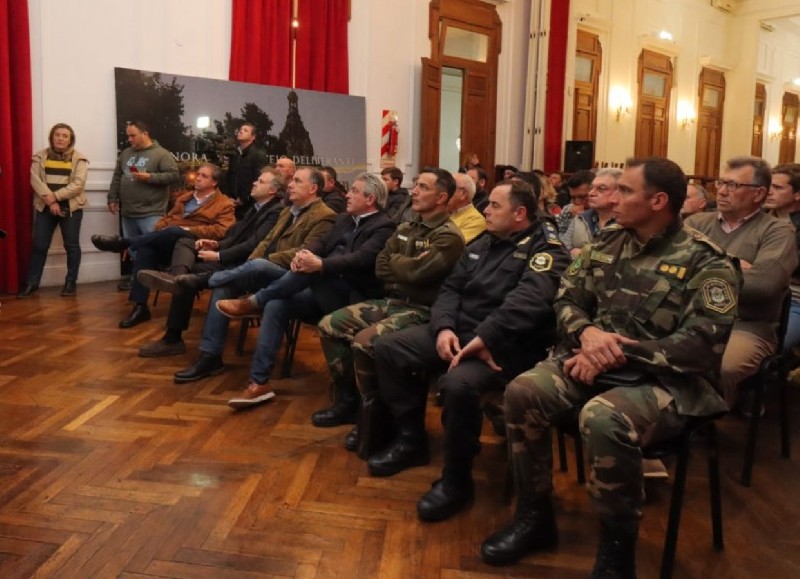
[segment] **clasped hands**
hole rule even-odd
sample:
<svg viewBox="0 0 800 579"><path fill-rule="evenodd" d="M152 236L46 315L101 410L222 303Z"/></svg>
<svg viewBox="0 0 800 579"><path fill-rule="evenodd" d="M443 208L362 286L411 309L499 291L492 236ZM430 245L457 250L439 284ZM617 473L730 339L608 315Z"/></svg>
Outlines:
<svg viewBox="0 0 800 579"><path fill-rule="evenodd" d="M563 372L574 380L589 385L593 384L594 380L598 374L624 366L627 362L620 345L635 344L637 341L613 332L606 332L594 326L587 326L580 335L581 347L573 350L574 355L566 360L563 365Z"/></svg>
<svg viewBox="0 0 800 579"><path fill-rule="evenodd" d="M302 248L301 250L297 251L290 265L291 271L299 273L314 273L322 270L322 259L310 251Z"/></svg>
<svg viewBox="0 0 800 579"><path fill-rule="evenodd" d="M495 362L489 349L480 337L476 336L472 339L462 348L459 339L453 331L445 328L438 333L436 343L436 347L437 353L442 360L449 363L448 371L452 370L460 363L462 359L473 357L477 358L485 362L493 371L499 372L503 369Z"/></svg>

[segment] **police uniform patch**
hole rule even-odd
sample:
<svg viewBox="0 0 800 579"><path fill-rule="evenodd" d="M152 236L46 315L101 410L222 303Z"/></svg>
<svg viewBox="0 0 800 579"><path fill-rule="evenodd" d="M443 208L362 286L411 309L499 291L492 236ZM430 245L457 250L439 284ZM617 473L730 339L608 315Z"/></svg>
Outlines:
<svg viewBox="0 0 800 579"><path fill-rule="evenodd" d="M657 267L657 271L663 274L672 276L682 281L686 275L687 271L686 267L680 265L672 264L664 262L660 262Z"/></svg>
<svg viewBox="0 0 800 579"><path fill-rule="evenodd" d="M729 284L723 280L718 278L710 278L704 281L700 289L702 296L704 305L707 309L721 313L727 313L734 307L735 303Z"/></svg>
<svg viewBox="0 0 800 579"><path fill-rule="evenodd" d="M513 252L512 254L512 258L521 259L526 259L528 256L528 254L524 252Z"/></svg>
<svg viewBox="0 0 800 579"><path fill-rule="evenodd" d="M598 262L610 265L614 262L614 256L609 254L604 253L594 250L592 250L590 254L590 259L593 261L598 261Z"/></svg>
<svg viewBox="0 0 800 579"><path fill-rule="evenodd" d="M553 259L552 255L545 253L537 253L530 259L529 264L530 269L536 272L542 272L549 271L552 267L553 263Z"/></svg>
<svg viewBox="0 0 800 579"><path fill-rule="evenodd" d="M574 260L569 267L567 271L567 275L573 276L578 273L582 266L582 258L579 254Z"/></svg>

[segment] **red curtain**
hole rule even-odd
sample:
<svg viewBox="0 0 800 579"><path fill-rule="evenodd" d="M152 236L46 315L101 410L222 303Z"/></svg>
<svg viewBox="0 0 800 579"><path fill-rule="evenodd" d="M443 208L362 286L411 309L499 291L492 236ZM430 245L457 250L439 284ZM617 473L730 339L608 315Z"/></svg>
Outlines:
<svg viewBox="0 0 800 579"><path fill-rule="evenodd" d="M292 0L233 0L231 59L229 73L229 80L281 86L291 86L291 34Z"/></svg>
<svg viewBox="0 0 800 579"><path fill-rule="evenodd" d="M298 10L300 26L297 33L296 87L300 88L345 94L349 93L347 27L349 18L349 0L299 0Z"/></svg>
<svg viewBox="0 0 800 579"><path fill-rule="evenodd" d="M233 0L233 18L232 45L229 78L233 80L291 87L292 44L291 40L292 0ZM298 22L296 49L296 88L348 94L349 90L347 29L349 18L350 0L298 0Z"/></svg>
<svg viewBox="0 0 800 579"><path fill-rule="evenodd" d="M564 101L567 42L569 20L569 0L563 0L558 2L551 2L551 13L549 37L548 62L548 75L545 106L544 165L544 172L561 171L562 165Z"/></svg>
<svg viewBox="0 0 800 579"><path fill-rule="evenodd" d="M26 273L32 245L32 194L29 182L29 175L32 150L32 116L29 27L27 0L0 0L0 171L0 229L7 230L7 239L0 239L0 291L13 293L18 290L20 277Z"/></svg>

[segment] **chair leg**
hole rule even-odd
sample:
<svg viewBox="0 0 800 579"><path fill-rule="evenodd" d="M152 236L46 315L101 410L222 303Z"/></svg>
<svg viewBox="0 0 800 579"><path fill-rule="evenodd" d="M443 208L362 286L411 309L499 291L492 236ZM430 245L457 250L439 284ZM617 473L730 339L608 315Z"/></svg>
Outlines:
<svg viewBox="0 0 800 579"><path fill-rule="evenodd" d="M560 428L556 428L557 445L558 451L560 470L562 472L567 472L568 470L567 457L565 443L565 437L564 433Z"/></svg>
<svg viewBox="0 0 800 579"><path fill-rule="evenodd" d="M244 356L244 346L246 341L248 329L249 329L251 322L250 318L243 318L241 321L239 336L238 337L235 351L238 356Z"/></svg>
<svg viewBox="0 0 800 579"><path fill-rule="evenodd" d="M676 552L681 513L690 453L690 435L685 433L681 442L681 448L677 458L674 486L670 503L669 515L660 574L661 579L668 579L672 577Z"/></svg>
<svg viewBox="0 0 800 579"><path fill-rule="evenodd" d="M751 414L743 467L741 478L741 484L746 487L750 487L755 454L755 449L760 421L763 398L763 384L760 380L754 390L753 404L751 410Z"/></svg>
<svg viewBox="0 0 800 579"><path fill-rule="evenodd" d="M288 324L286 330L285 350L281 374L281 378L289 378L291 375L291 371L298 338L301 325L301 321L298 319L291 319Z"/></svg>
<svg viewBox="0 0 800 579"><path fill-rule="evenodd" d="M785 374L780 377L779 388L780 419L781 435L781 457L789 459L791 449L788 403L788 389L786 376Z"/></svg>
<svg viewBox="0 0 800 579"><path fill-rule="evenodd" d="M154 308L157 306L160 294L160 290L156 290L154 295L152 307Z"/></svg>
<svg viewBox="0 0 800 579"><path fill-rule="evenodd" d="M724 545L722 521L722 508L718 449L716 435L716 425L712 422L706 426L709 479L709 484L712 522L713 544L715 550L720 551L724 550Z"/></svg>
<svg viewBox="0 0 800 579"><path fill-rule="evenodd" d="M582 436L580 432L574 437L575 445L576 466L577 474L577 482L582 485L586 483L585 470L585 463L583 450Z"/></svg>

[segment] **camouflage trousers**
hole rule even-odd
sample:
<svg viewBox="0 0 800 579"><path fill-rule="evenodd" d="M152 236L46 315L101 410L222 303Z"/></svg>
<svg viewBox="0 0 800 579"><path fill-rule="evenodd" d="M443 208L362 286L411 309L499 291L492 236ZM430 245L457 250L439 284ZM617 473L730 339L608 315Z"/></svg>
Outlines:
<svg viewBox="0 0 800 579"><path fill-rule="evenodd" d="M377 392L378 386L375 370L373 350L373 342L378 337L398 330L428 322L430 317L430 307L410 304L403 300L385 298L370 300L342 308L325 316L318 324L323 352L335 384L347 388L355 385L364 393Z"/></svg>
<svg viewBox="0 0 800 579"><path fill-rule="evenodd" d="M580 408L579 423L590 465L590 479L587 486L594 509L601 517L622 522L638 520L641 516L644 497L641 447L677 435L686 423L686 418L677 414L674 401L670 394L656 383L645 383L635 387L618 387L603 391L594 386L583 385L563 375L561 361L550 358L515 378L505 389L505 410L510 458L517 487L538 495L552 494L552 454L551 425L571 416Z"/></svg>

